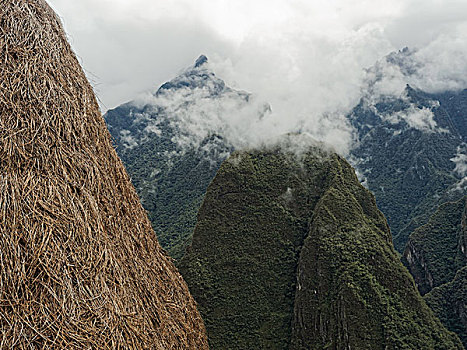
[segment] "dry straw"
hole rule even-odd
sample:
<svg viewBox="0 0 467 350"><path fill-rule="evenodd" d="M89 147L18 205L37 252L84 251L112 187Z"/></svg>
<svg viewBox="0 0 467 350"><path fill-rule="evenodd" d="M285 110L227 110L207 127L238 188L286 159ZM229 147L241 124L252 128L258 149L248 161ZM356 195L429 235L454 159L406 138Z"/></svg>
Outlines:
<svg viewBox="0 0 467 350"><path fill-rule="evenodd" d="M0 348L29 349L207 349L204 326L185 283L170 260L160 247L121 162L112 147L110 137L99 111L93 91L67 41L59 19L43 0L0 0Z"/></svg>

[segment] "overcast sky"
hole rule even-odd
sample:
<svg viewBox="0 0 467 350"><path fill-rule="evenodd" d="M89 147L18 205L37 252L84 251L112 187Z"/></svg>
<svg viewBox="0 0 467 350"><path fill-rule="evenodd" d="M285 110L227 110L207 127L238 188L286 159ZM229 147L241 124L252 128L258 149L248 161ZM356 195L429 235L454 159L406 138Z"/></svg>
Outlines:
<svg viewBox="0 0 467 350"><path fill-rule="evenodd" d="M62 19L71 42L99 97L104 111L132 99L143 91L155 88L191 64L201 54L207 54L217 74L233 86L264 95L265 99L286 101L292 92L296 95L298 90L305 91L301 99L312 93L318 102L333 94L339 97L343 106L353 102L355 97L349 91L357 88L362 70L390 52L407 46L420 49L434 47L432 51L442 55L449 62L452 50L460 66L455 69L465 72L465 66L458 60L466 61L467 1L463 0L305 0L54 0L48 0Z"/></svg>

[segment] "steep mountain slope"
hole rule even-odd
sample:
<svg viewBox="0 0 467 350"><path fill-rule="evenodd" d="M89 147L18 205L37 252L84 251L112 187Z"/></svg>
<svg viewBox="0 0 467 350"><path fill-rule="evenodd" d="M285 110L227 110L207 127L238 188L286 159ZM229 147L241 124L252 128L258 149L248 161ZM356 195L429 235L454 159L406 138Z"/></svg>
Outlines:
<svg viewBox="0 0 467 350"><path fill-rule="evenodd" d="M117 147L117 151L122 158L162 244L174 258L181 258L188 244L196 222L196 213L203 200L205 192L221 163L234 148L226 142L225 118L234 115L251 102L249 94L231 89L209 70L206 57L201 56L194 65L146 98L131 102L108 112L105 118ZM360 102L348 116L360 141L351 151L349 158L360 174L365 184L375 195L378 206L388 218L396 248L403 253L410 234L426 222L440 204L457 200L467 193L467 114L467 90L428 93L407 85L402 94L383 94L376 87L385 77L376 64L374 74ZM408 83L419 68L412 64L410 49L384 57L384 64L400 72ZM450 282L457 270L457 265L445 264L454 259L452 254L445 254L434 262L447 267L438 273L441 283ZM438 243L433 239L431 250L436 254L456 249L449 233ZM426 277L423 283L420 279L422 267L412 271L421 291L425 293L432 288ZM268 106L258 110L258 117L268 112Z"/></svg>
<svg viewBox="0 0 467 350"><path fill-rule="evenodd" d="M428 293L425 298L430 306L448 329L457 333L461 338L467 349L467 269L467 197L455 202L444 203L427 223L414 231L410 236L402 261L407 265L415 279L419 289L422 294Z"/></svg>
<svg viewBox="0 0 467 350"><path fill-rule="evenodd" d="M425 296L426 303L431 307L442 322L448 329L458 334L465 348L467 349L467 266L458 271L456 275L452 281L434 289Z"/></svg>
<svg viewBox="0 0 467 350"><path fill-rule="evenodd" d="M298 156L289 151L274 149L260 151L236 152L224 162L209 187L199 212L192 243L180 264L180 269L198 303L207 327L211 349L350 349L462 349L457 338L445 330L420 297L409 274L399 261L391 243L391 236L385 219L377 209L372 195L360 185L352 169L347 162L335 154L325 151L314 146L305 154Z"/></svg>
<svg viewBox="0 0 467 350"><path fill-rule="evenodd" d="M403 256L403 261L407 265L415 280L421 293L425 294L435 287L439 286L452 280L458 270L467 265L467 244L466 240L467 232L466 224L467 216L467 197L456 202L451 202L443 204L429 220L428 223L418 228L411 234Z"/></svg>
<svg viewBox="0 0 467 350"><path fill-rule="evenodd" d="M466 265L465 228L465 199L461 199L467 194L467 90L426 93L408 85L400 96L383 94L378 86L385 77L381 72L385 67L400 73L398 79L408 82L414 80L423 68L414 63L412 51L405 49L399 52L391 54L373 68L374 80L370 82L367 93L349 117L358 133L360 143L352 151L352 160L370 190L374 193L379 207L387 217L393 234L394 245L400 252L404 252L403 261L409 268L422 295L428 292L434 287L441 286L428 300L448 328L461 336L465 342L465 311L462 291L454 292L453 288L466 281L458 271Z"/></svg>
<svg viewBox="0 0 467 350"><path fill-rule="evenodd" d="M44 0L0 0L0 283L0 348L9 349L207 349L205 329L185 282L159 244L121 161L112 147L109 133L100 113L94 93L67 40L59 19Z"/></svg>
<svg viewBox="0 0 467 350"><path fill-rule="evenodd" d="M182 256L191 236L196 220L196 215L207 187L221 163L229 154L232 147L226 144L220 136L210 132L209 126L202 124L216 123L211 118L229 117L225 107L233 102L236 110L249 103L249 94L229 88L206 67L207 57L201 56L193 66L169 82L165 83L154 93L140 101L133 101L107 112L104 117L115 143L117 151L125 165L144 207L147 211L162 246L176 259ZM204 121L199 122L194 116L203 115Z"/></svg>
<svg viewBox="0 0 467 350"><path fill-rule="evenodd" d="M460 153L465 152L464 147L467 135L464 123L467 118L467 91L438 94L428 94L408 86L400 98L384 98L376 103L370 103L364 99L353 111L350 116L351 121L358 132L360 142L351 152L353 163L364 178L369 189L374 193L379 207L388 219L393 235L396 249L403 251L409 235L414 229L424 223L441 203L458 199L466 193L466 185L462 183L463 173L456 171L456 165L453 161Z"/></svg>

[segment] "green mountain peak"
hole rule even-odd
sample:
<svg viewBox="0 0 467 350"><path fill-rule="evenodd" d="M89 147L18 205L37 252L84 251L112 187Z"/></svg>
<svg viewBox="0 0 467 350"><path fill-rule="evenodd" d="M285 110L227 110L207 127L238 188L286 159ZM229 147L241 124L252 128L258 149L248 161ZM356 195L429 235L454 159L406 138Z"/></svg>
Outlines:
<svg viewBox="0 0 467 350"><path fill-rule="evenodd" d="M420 297L410 275L400 262L391 242L391 235L385 218L377 208L373 196L359 182L351 166L340 156L312 145L302 156L275 148L234 152L221 166L216 176L209 186L198 216L192 242L180 264L180 270L197 302L206 324L211 349L454 349L462 348L457 337L445 329Z"/></svg>

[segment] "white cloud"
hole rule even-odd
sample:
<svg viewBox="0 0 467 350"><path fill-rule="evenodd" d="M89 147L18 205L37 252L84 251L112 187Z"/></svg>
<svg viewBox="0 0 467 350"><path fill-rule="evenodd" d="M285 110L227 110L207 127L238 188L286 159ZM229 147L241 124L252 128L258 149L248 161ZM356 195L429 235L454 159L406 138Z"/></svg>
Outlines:
<svg viewBox="0 0 467 350"><path fill-rule="evenodd" d="M256 140L261 139L261 135L268 130L261 130L262 120L269 107L251 95L246 102L246 93L234 91L225 91L218 96L213 96L211 92L215 89L213 81L208 82L207 86L203 80L203 85L195 88L182 88L165 90L161 93L148 95L136 102L136 104L149 104L163 109L165 115L169 116L169 121L173 129L177 131L173 139L182 149L199 148L201 144L208 136L215 135L221 136L234 146L238 148L253 144Z"/></svg>
<svg viewBox="0 0 467 350"><path fill-rule="evenodd" d="M420 77L423 87L439 88L439 81L447 82L443 87L465 88L466 64L464 59L467 48L466 42L467 4L462 0L439 1L395 0L390 2L381 0L335 0L326 2L315 0L258 0L252 1L202 0L197 1L181 0L166 1L160 0L48 0L62 17L73 44L95 85L105 109L131 99L138 93L168 80L203 52L220 64L230 59L232 66L231 78L241 84L241 88L272 96L269 100L278 99L296 106L296 100L308 100L311 105L326 108L333 100L340 108L354 98L352 92L358 89L361 71L389 52L407 45L418 49L417 58L427 64ZM308 90L293 98L298 89L292 89L298 82L298 87L305 86ZM313 106L308 106L303 113L307 113Z"/></svg>
<svg viewBox="0 0 467 350"><path fill-rule="evenodd" d="M386 117L388 121L395 124L400 122L402 120L406 121L409 127L425 131L431 131L436 129L437 125L434 120L434 116L433 112L429 109L425 107L419 108L413 105L412 105L407 109L395 113Z"/></svg>
<svg viewBox="0 0 467 350"><path fill-rule="evenodd" d="M454 171L460 176L463 177L467 177L467 144L463 144L457 148L457 153L455 157L451 159L450 160L456 164Z"/></svg>
<svg viewBox="0 0 467 350"><path fill-rule="evenodd" d="M130 131L123 129L125 130L121 130L120 134L122 143L125 148L131 149L138 146L138 143L134 137L132 136Z"/></svg>
<svg viewBox="0 0 467 350"><path fill-rule="evenodd" d="M411 102L406 90L405 90L399 95L395 94L398 90L387 89L383 84L376 84L377 86L372 89L369 94L365 95L364 103L366 108L370 110L382 120L391 124L399 124L404 121L408 128L412 128L426 132L450 132L446 129L438 127L435 118L433 110L439 107L439 101L431 101L429 108L418 106ZM395 99L406 104L405 108L396 112L380 112L376 106L377 103L381 101L391 101ZM402 130L395 130L394 135L400 134ZM391 86L391 82L389 82L389 86Z"/></svg>
<svg viewBox="0 0 467 350"><path fill-rule="evenodd" d="M467 52L467 23L456 27L454 31L441 35L424 47L419 49L415 54L415 60L420 66L413 78L413 84L423 90L430 92L436 92L448 90L458 90L467 88Z"/></svg>
<svg viewBox="0 0 467 350"><path fill-rule="evenodd" d="M162 89L157 92L145 94L134 102L136 107L149 106L154 106L154 113L160 116L154 122L158 122L163 115L168 116L168 121L175 133L172 141L178 145L180 150L199 149L204 140L209 136L216 135L221 137L236 149L273 145L285 134L298 132L302 134L303 138L297 138L297 143L309 142L308 138L312 138L319 142L325 142L333 146L336 151L345 154L353 140L352 129L343 113L329 113L316 118L309 118L295 117L291 114L289 118L285 118L270 108L268 104L257 95L227 88L223 89L223 82L210 73L210 66L208 64L193 70L189 69L182 75L170 83L177 85L176 89ZM176 84L182 83L183 88Z"/></svg>
<svg viewBox="0 0 467 350"><path fill-rule="evenodd" d="M455 27L448 33L441 34L426 45L418 48L403 51L386 59L380 59L373 68L366 71L366 80L374 82L371 92L374 98L382 96L396 96L401 93L407 84L424 91L433 93L450 90L454 91L467 88L467 62L465 58L467 54L467 37L463 34L467 32L467 23Z"/></svg>

